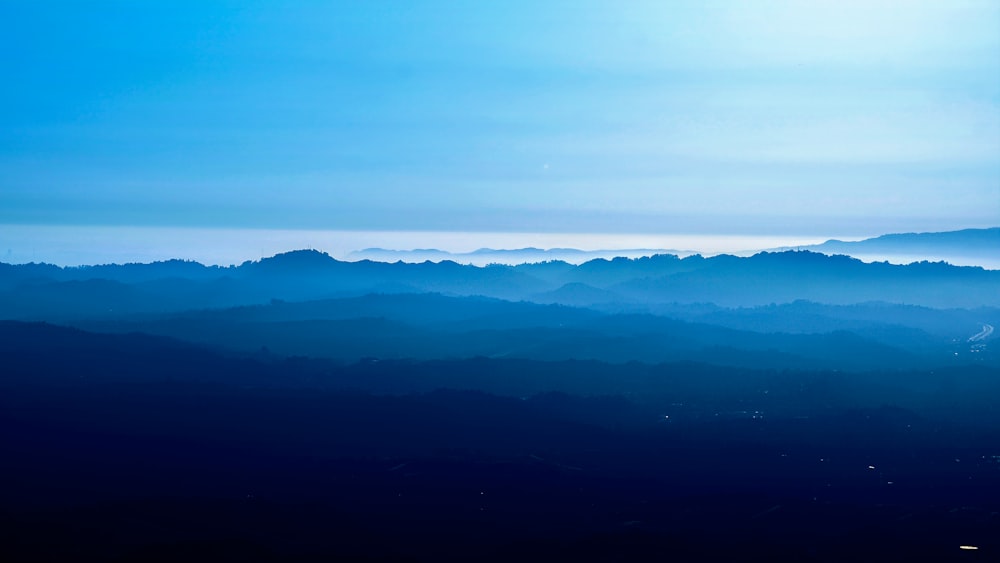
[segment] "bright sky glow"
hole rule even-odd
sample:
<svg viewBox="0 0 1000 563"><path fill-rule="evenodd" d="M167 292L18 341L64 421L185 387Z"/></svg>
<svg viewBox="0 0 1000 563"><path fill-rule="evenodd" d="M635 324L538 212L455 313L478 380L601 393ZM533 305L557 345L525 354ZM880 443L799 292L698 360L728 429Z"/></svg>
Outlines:
<svg viewBox="0 0 1000 563"><path fill-rule="evenodd" d="M991 0L555 1L456 2L421 0L413 2L4 2L0 8L0 70L8 87L0 89L0 225L171 226L284 230L667 234L842 237L1000 225L1000 3Z"/></svg>

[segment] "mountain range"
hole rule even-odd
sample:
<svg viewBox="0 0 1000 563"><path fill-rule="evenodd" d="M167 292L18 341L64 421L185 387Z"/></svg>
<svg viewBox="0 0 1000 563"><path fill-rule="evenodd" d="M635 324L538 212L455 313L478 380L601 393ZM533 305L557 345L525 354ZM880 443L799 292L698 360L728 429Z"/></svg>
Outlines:
<svg viewBox="0 0 1000 563"><path fill-rule="evenodd" d="M40 264L14 265L0 263L0 314L13 318L40 305L67 314L79 309L133 311L213 307L267 302L273 299L297 300L333 298L372 293L407 293L436 292L452 295L477 295L509 300L646 310L668 303L712 303L728 307L757 306L807 300L830 304L846 304L873 301L933 307L1000 306L1000 271L925 262L902 265L863 262L843 256L830 256L806 251L764 252L745 258L723 255L713 257L664 255L639 258L594 259L579 265L556 261L514 266L498 265L479 267L446 261L417 263L343 262L317 251L302 250L230 267L207 266L183 261L65 268Z"/></svg>
<svg viewBox="0 0 1000 563"><path fill-rule="evenodd" d="M478 266L451 261L343 261L314 250L299 250L223 268L185 261L75 267L0 264L0 481L0 559L6 561L560 561L737 561L951 560L960 545L976 546L987 558L997 552L996 515L1000 509L1000 346L1000 271L925 261L897 265L805 250L763 252L747 257L666 254Z"/></svg>
<svg viewBox="0 0 1000 563"><path fill-rule="evenodd" d="M958 265L980 266L992 269L1000 269L1000 227L943 232L892 234L856 241L829 240L821 244L779 247L766 250L773 252L804 250L827 254L838 254L861 258L867 261L888 261L892 263L905 264L918 261L943 261ZM578 264L597 258L612 259L617 257L636 258L665 254L671 254L684 257L700 253L692 250L647 249L597 250L582 250L570 248L543 249L530 247L518 249L499 249L483 248L470 252L453 252L437 249L422 249L402 250L378 248L369 248L348 253L346 260L366 260L389 262L453 261L457 263L473 265L504 264L512 265L550 261L561 261ZM742 250L734 254L741 256L749 256L761 250Z"/></svg>
<svg viewBox="0 0 1000 563"><path fill-rule="evenodd" d="M966 342L985 328L1000 325L1000 271L927 262L893 265L805 251L763 252L750 257L658 255L638 258L593 259L578 265L557 261L515 265L464 266L450 261L415 263L343 262L315 250L301 250L227 268L182 261L64 268L42 264L0 265L0 319L53 322L100 332L140 332L162 335L245 353L267 353L355 361L365 357L426 359L478 357L649 362L687 361L759 368L875 369L970 363L992 365L998 361L989 338Z"/></svg>
<svg viewBox="0 0 1000 563"><path fill-rule="evenodd" d="M482 266L490 264L518 264L557 261L578 264L598 258L611 259L618 257L633 258L646 257L661 254L673 254L681 256L695 255L695 251L684 251L660 249L583 250L570 248L558 248L544 249L530 247L517 249L499 249L483 248L468 252L452 252L436 249L397 250L378 248L369 248L348 253L347 259L352 261L363 260L386 262L404 261L403 262L445 261Z"/></svg>
<svg viewBox="0 0 1000 563"><path fill-rule="evenodd" d="M896 263L904 263L921 260L944 261L959 265L977 265L992 269L1000 269L1000 227L984 229L969 229L946 232L914 233L890 234L858 241L829 240L821 244L786 248L776 250L805 250L830 254L842 254L870 260L886 260Z"/></svg>

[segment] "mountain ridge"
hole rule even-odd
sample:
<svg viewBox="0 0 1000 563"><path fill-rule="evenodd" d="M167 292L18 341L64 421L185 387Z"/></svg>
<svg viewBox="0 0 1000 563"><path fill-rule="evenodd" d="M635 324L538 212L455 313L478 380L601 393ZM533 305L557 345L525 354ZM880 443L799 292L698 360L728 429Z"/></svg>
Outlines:
<svg viewBox="0 0 1000 563"><path fill-rule="evenodd" d="M856 241L846 241L831 239L820 244L778 248L772 250L804 250L829 254L844 254L868 260L876 260L883 259L895 262L917 261L921 260L936 261L946 261L956 265L978 265L990 269L1000 269L1000 227L979 229L964 229L955 231L908 233L892 233Z"/></svg>
<svg viewBox="0 0 1000 563"><path fill-rule="evenodd" d="M709 302L725 306L754 306L805 300L836 304L877 301L944 308L1000 305L1000 271L968 266L957 266L941 262L916 262L909 264L867 263L855 258L804 251L762 252L749 257L718 255L713 257L664 255L635 258L594 259L577 266L558 261L533 264L475 266L450 261L413 263L338 260L319 250L298 250L230 267L207 266L185 261L64 268L37 264L19 265L0 264L0 316L23 308L29 300L66 302L65 296L79 290L79 282L98 280L122 284L120 295L135 294L136 303L148 298L159 310L180 299L193 308L268 302L272 299L309 300L382 292L436 292L455 295L478 295L508 300L540 301L584 306L613 301L648 307L656 304ZM108 288L109 299L116 293Z"/></svg>

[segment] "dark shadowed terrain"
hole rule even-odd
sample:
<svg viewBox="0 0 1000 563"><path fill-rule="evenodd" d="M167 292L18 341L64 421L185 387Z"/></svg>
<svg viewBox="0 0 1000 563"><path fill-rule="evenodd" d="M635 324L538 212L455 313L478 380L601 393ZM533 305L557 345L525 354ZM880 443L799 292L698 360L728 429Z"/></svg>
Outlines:
<svg viewBox="0 0 1000 563"><path fill-rule="evenodd" d="M1000 553L1000 371L994 326L1000 326L1000 272L931 262L899 266L803 252L679 259L675 256L479 267L442 263L340 262L318 252L299 251L226 269L185 262L71 268L0 264L0 555L7 561L173 561L193 559L287 561L990 561Z"/></svg>

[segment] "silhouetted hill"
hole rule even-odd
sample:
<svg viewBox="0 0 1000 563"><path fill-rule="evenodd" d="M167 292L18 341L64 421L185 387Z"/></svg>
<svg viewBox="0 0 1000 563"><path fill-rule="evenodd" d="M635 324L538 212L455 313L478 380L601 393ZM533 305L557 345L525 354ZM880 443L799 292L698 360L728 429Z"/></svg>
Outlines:
<svg viewBox="0 0 1000 563"><path fill-rule="evenodd" d="M706 305L693 306L683 305L666 305L656 310L657 314L688 320L761 332L811 333L839 330L856 331L887 331L895 327L913 329L951 339L956 339L981 325L1000 318L1000 310L983 308L971 309L940 309L876 302L871 302L847 305L827 305L804 300L785 304L743 308L728 308Z"/></svg>
<svg viewBox="0 0 1000 563"><path fill-rule="evenodd" d="M63 321L83 328L109 332L149 332L250 353L265 348L274 353L329 358L353 361L363 357L420 359L486 357L658 362L684 360L753 367L865 369L925 365L996 364L992 338L972 344L966 341L989 323L1000 324L1000 310L937 310L875 304L839 308L810 303L729 310L715 306L670 306L658 315L614 312L477 297L456 297L437 294L374 294L360 297L301 302L276 301L269 304L179 313L131 315Z"/></svg>
<svg viewBox="0 0 1000 563"><path fill-rule="evenodd" d="M853 256L888 259L895 261L943 260L963 264L976 264L995 269L1000 268L1000 227L985 229L970 229L946 232L889 234L859 241L830 240L818 245L796 247L800 250L807 250L829 254L844 254Z"/></svg>
<svg viewBox="0 0 1000 563"><path fill-rule="evenodd" d="M634 259L595 260L576 266L557 261L519 266L476 267L448 262L419 264L339 261L318 251L296 251L230 268L209 268L188 262L70 268L33 265L0 267L0 318L61 323L108 332L148 332L247 352L266 348L276 353L353 360L363 357L428 359L486 357L658 362L683 360L752 367L865 369L997 362L992 327L999 326L1000 272L923 262L902 266L808 252L763 253L747 258L728 256L680 258L668 255Z"/></svg>
<svg viewBox="0 0 1000 563"><path fill-rule="evenodd" d="M629 301L650 303L677 302L710 302L725 306L751 306L805 300L831 304L847 304L874 301L938 307L962 307L997 306L1000 302L1000 271L956 267L942 263L916 263L908 265L896 265L885 263L866 263L844 256L828 256L816 253L791 251L779 253L761 253L746 259L723 255L702 260L698 267L666 275L638 278L606 288L622 295Z"/></svg>
<svg viewBox="0 0 1000 563"><path fill-rule="evenodd" d="M499 249L483 248L470 252L456 253L435 249L393 250L378 248L370 248L353 252L348 257L353 260L363 259L386 262L405 261L403 262L443 261L448 260L464 264L483 265L495 263L512 265L559 261L576 264L599 258L608 259L619 257L636 258L668 253L692 254L692 252L646 249L594 250L583 250L568 248L558 248L544 249L529 247L517 249Z"/></svg>
<svg viewBox="0 0 1000 563"><path fill-rule="evenodd" d="M531 301L539 303L556 303L574 306L589 306L597 304L607 304L623 301L622 296L610 291L598 288L579 282L570 282L552 291L539 293L530 297Z"/></svg>
<svg viewBox="0 0 1000 563"><path fill-rule="evenodd" d="M882 252L894 254L921 255L960 254L964 252L970 255L995 255L1000 252L1000 227L986 229L970 229L947 232L913 233L889 234L860 241L847 242L833 239L819 245L800 248L826 252L835 252L849 250L855 250L869 252Z"/></svg>
<svg viewBox="0 0 1000 563"><path fill-rule="evenodd" d="M821 303L846 304L874 301L944 308L959 307L1000 306L1000 271L922 262L904 266L881 263L868 264L851 258L806 252L763 253L747 258L728 256L678 258L670 255L633 259L593 260L578 266L557 262L509 266L494 265L483 267L460 265L450 261L417 263L343 262L316 251L296 251L230 268L211 268L184 262L115 266L59 268L36 265L0 267L0 302L18 303L17 312L49 294L56 300L60 283L100 279L131 285L148 295L148 311L159 311L178 301L180 310L267 302L272 299L309 300L382 292L436 292L454 295L479 295L510 300L529 300L540 295L543 301L579 305L607 302L608 292L619 302L649 309L657 304L709 302L732 307L786 303L803 299ZM579 283L597 290L582 295L579 284L560 292L565 285ZM96 295L94 307L115 308ZM0 308L1 317L13 318L10 309ZM143 310L137 301L127 306L132 311Z"/></svg>

